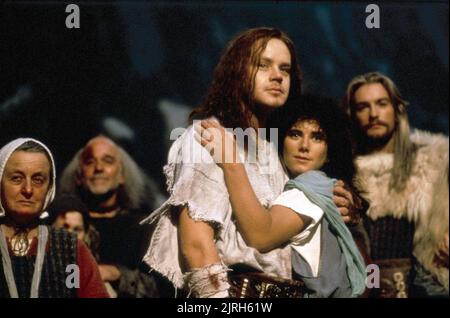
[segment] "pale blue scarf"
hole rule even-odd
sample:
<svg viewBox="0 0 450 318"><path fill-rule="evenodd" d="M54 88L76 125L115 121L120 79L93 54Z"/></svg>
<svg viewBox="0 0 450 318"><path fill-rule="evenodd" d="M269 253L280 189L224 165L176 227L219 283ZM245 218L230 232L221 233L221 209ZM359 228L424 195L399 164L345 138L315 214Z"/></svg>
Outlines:
<svg viewBox="0 0 450 318"><path fill-rule="evenodd" d="M324 215L330 226L337 238L340 247L344 255L347 266L347 274L351 285L352 293L352 297L356 297L364 293L366 276L365 263L348 228L344 223L338 210L333 200L333 189L336 179L332 179L326 176L324 172L315 170L306 172L290 180L286 183L284 191L295 188L303 192L310 201L318 206L324 211Z"/></svg>

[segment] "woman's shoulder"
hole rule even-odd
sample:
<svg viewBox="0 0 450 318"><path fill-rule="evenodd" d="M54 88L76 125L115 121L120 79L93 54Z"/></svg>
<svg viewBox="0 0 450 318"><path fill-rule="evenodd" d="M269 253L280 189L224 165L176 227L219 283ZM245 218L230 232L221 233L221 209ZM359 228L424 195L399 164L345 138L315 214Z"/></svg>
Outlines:
<svg viewBox="0 0 450 318"><path fill-rule="evenodd" d="M306 196L304 192L297 188L291 188L293 189L286 190L281 193L273 203L273 205L280 205L289 208L295 212L299 214L305 215L310 217L316 221L320 220L323 214L323 209L314 203Z"/></svg>
<svg viewBox="0 0 450 318"><path fill-rule="evenodd" d="M285 189L275 200L273 204L275 205L276 204L288 206L294 205L297 206L302 206L307 205L305 206L315 205L315 204L311 202L302 190L298 188L291 188L289 189Z"/></svg>

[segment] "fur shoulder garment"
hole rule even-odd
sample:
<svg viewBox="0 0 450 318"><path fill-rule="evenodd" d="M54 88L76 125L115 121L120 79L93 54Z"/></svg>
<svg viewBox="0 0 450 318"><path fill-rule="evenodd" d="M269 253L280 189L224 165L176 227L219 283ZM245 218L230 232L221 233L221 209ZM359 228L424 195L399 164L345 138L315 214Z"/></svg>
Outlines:
<svg viewBox="0 0 450 318"><path fill-rule="evenodd" d="M449 230L449 193L448 189L449 139L443 135L430 133L416 130L411 136L412 141L418 146L417 154L412 173L406 184L405 188L402 192L390 191L389 184L393 162L393 154L373 154L358 157L356 161L358 168L358 183L364 192L363 197L371 204L366 214L373 220L387 216L398 218L404 217L416 224L416 230L414 236L414 254L422 265L437 278L448 291L449 282L448 269L435 266L433 259L438 245Z"/></svg>

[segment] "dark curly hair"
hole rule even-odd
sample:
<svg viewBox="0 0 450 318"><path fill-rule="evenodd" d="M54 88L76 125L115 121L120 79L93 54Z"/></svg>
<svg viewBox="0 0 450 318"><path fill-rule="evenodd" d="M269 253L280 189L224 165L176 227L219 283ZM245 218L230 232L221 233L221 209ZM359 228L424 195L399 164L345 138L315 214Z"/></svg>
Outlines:
<svg viewBox="0 0 450 318"><path fill-rule="evenodd" d="M328 160L321 169L329 176L335 178L340 179L352 187L356 170L354 162L354 154L350 130L350 123L348 117L339 106L337 102L332 99L324 97L311 95L296 96L283 107L278 109L272 113L267 123L267 127L278 129L278 150L280 157L282 157L284 140L291 127L300 120L316 120L325 134L328 148Z"/></svg>
<svg viewBox="0 0 450 318"><path fill-rule="evenodd" d="M203 119L214 115L221 123L224 127L231 128L235 128L239 127L243 129L250 127L251 116L255 111L255 105L252 94L254 85L254 81L261 53L264 51L269 40L276 38L284 42L289 50L291 57L291 68L290 75L291 79L290 90L288 100L293 96L300 94L300 90L302 78L301 71L296 58L294 45L292 41L286 34L279 30L272 28L261 27L247 30L235 37L228 45L213 73L213 78L207 93L200 106L194 109L188 118L191 122L195 119Z"/></svg>

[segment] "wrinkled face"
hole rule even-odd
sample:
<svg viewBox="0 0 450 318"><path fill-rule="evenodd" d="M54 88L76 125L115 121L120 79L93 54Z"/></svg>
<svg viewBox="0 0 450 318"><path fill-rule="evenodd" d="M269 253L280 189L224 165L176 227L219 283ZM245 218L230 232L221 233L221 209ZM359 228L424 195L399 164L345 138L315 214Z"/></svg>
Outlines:
<svg viewBox="0 0 450 318"><path fill-rule="evenodd" d="M98 137L89 142L84 151L82 152L80 160L80 170L79 183L87 190L93 194L98 195L106 194L111 191L116 191L123 182L121 161L118 149L108 138Z"/></svg>
<svg viewBox="0 0 450 318"><path fill-rule="evenodd" d="M355 118L361 130L365 133L368 138L375 139L382 139L391 137L396 127L395 120L395 111L391 100L388 93L382 84L378 83L372 83L363 85L355 91L354 97L355 109Z"/></svg>
<svg viewBox="0 0 450 318"><path fill-rule="evenodd" d="M56 219L53 225L53 227L66 229L67 231L72 232L76 234L78 239L83 240L85 234L83 218L81 213L77 211L69 211L59 215Z"/></svg>
<svg viewBox="0 0 450 318"><path fill-rule="evenodd" d="M35 152L15 151L12 154L6 164L1 183L1 194L2 204L5 209L8 216L12 219L20 224L24 224L38 217L42 211L49 188L50 180L50 163L47 157L44 153Z"/></svg>
<svg viewBox="0 0 450 318"><path fill-rule="evenodd" d="M317 170L321 169L327 159L327 150L328 150L325 133L321 129L317 121L313 120L302 120L294 124L287 133L284 140L283 151L283 162L293 178L305 172L312 170Z"/></svg>
<svg viewBox="0 0 450 318"><path fill-rule="evenodd" d="M253 95L253 99L257 105L276 108L284 105L289 95L290 83L291 55L287 46L283 41L274 38L268 41L267 46L261 54L257 71L255 77Z"/></svg>

